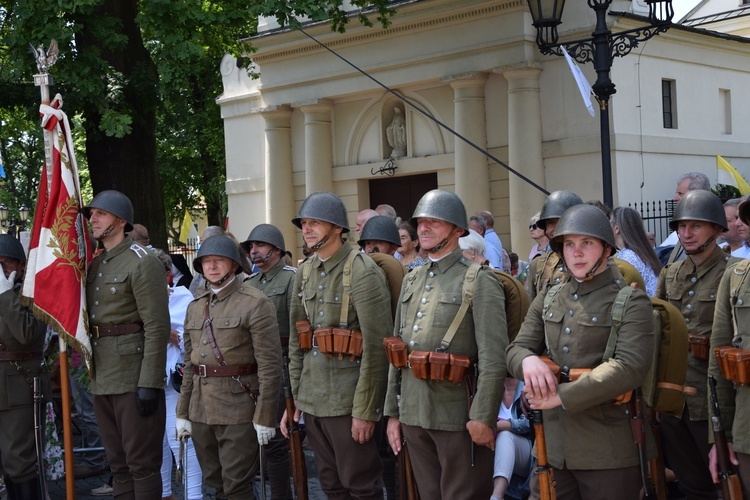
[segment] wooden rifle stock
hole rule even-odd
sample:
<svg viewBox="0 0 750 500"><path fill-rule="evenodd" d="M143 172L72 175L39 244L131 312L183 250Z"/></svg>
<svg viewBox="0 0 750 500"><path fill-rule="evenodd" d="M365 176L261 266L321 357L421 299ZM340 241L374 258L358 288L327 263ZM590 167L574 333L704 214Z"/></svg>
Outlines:
<svg viewBox="0 0 750 500"><path fill-rule="evenodd" d="M660 500L667 500L668 494L663 453L661 442L660 429L660 425L656 415L656 410L647 406L647 411L649 422L655 442L656 452L655 456L649 460L649 464L651 480L654 486L656 497Z"/></svg>
<svg viewBox="0 0 750 500"><path fill-rule="evenodd" d="M645 422L645 415L643 407L643 398L640 386L634 392L628 403L628 410L630 414L631 431L639 453L639 460L644 500L653 500L657 498L652 487L648 471L649 462L646 447Z"/></svg>
<svg viewBox="0 0 750 500"><path fill-rule="evenodd" d="M716 380L713 376L709 376L710 395L713 412L711 419L714 441L717 457L718 472L722 493L723 500L739 500L743 498L740 479L735 468L730 460L728 444L721 420L720 409L716 392Z"/></svg>
<svg viewBox="0 0 750 500"><path fill-rule="evenodd" d="M308 500L307 472L304 453L302 447L302 441L301 432L298 423L294 421L294 417L296 408L291 389L291 381L289 376L288 367L289 359L285 358L283 364L283 380L285 401L289 439L291 464L294 488L297 500Z"/></svg>
<svg viewBox="0 0 750 500"><path fill-rule="evenodd" d="M401 452L397 455L398 463L399 491L399 500L420 500L420 498L408 450L406 443L402 439L402 447Z"/></svg>
<svg viewBox="0 0 750 500"><path fill-rule="evenodd" d="M532 410L533 418L534 432L537 450L537 466L536 470L540 491L540 496L541 500L556 500L555 485L552 468L547 462L546 442L544 432L543 419L541 410Z"/></svg>

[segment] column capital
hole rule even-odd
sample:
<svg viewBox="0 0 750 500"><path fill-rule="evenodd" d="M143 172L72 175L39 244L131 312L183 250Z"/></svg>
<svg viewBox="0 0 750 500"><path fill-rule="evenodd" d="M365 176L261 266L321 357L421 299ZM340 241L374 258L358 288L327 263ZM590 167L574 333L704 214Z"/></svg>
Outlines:
<svg viewBox="0 0 750 500"><path fill-rule="evenodd" d="M473 87L484 86L488 76L485 72L467 72L458 74L445 76L441 80L446 83L448 83L454 88Z"/></svg>
<svg viewBox="0 0 750 500"><path fill-rule="evenodd" d="M293 107L300 109L304 113L316 112L323 111L328 111L332 109L333 105L332 101L328 99L320 98L296 102L292 103Z"/></svg>
<svg viewBox="0 0 750 500"><path fill-rule="evenodd" d="M543 64L533 61L525 61L523 62L515 63L495 68L492 71L497 74L502 74L508 81L520 78L537 77L543 68Z"/></svg>

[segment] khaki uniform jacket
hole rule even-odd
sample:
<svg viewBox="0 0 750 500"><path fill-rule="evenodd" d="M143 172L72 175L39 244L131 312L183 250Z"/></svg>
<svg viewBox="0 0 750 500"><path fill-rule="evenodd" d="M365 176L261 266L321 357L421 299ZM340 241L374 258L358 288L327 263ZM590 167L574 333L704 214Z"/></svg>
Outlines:
<svg viewBox="0 0 750 500"><path fill-rule="evenodd" d="M544 411L544 423L549 463L557 469L588 470L612 469L636 466L639 462L638 450L634 444L626 405L617 406L610 403L619 395L638 387L644 379L650 366L653 348L653 324L651 303L644 291L634 290L625 309L613 358L601 362L611 330L611 310L618 291L626 285L619 272L610 268L583 283L571 279L555 296L547 313L543 314L544 296L539 295L533 302L518 335L507 351L508 372L523 381L522 361L529 356L547 354L564 369L589 368L593 370L576 381L559 385L558 390L563 406Z"/></svg>
<svg viewBox="0 0 750 500"><path fill-rule="evenodd" d="M16 286L14 290L8 290L0 295L0 344L3 350L12 351L41 352L44 344L46 331L46 324L35 317L30 309L22 305L19 299L18 293L20 286ZM0 361L0 410L6 410L23 406L31 406L33 402L33 385L26 379L41 375L45 392L49 391L48 374L42 358L18 362ZM30 408L27 418L32 418ZM30 440L34 440L33 436L29 436Z"/></svg>
<svg viewBox="0 0 750 500"><path fill-rule="evenodd" d="M690 258L667 265L660 274L655 297L668 301L678 309L685 318L689 334L711 335L717 293L720 281L728 265L738 262L740 260L730 256L717 246L703 264L696 267ZM695 359L688 351L688 365L685 386L697 388L697 394L693 396L686 396L686 403L689 410L691 420L705 420L709 419L708 406L707 379L708 361Z"/></svg>
<svg viewBox="0 0 750 500"><path fill-rule="evenodd" d="M291 307L291 300L295 274L296 269L285 265L283 261L279 260L267 273L257 272L249 276L244 282L263 292L271 301L275 307L280 337L288 339L289 335L289 314Z"/></svg>
<svg viewBox="0 0 750 500"><path fill-rule="evenodd" d="M477 362L479 375L476 394L469 410L465 383L454 384L449 381L428 381L415 379L410 368L401 369L399 390L399 370L390 366L388 393L386 401L386 415L398 418L402 423L429 429L448 431L464 431L469 418L495 427L502 398L506 368L504 353L508 340L504 301L505 296L502 284L493 271L483 267L477 275L472 303L448 349L448 353L466 355ZM404 280L396 317L394 331L408 346L408 350L433 351L438 347L458 311L463 299L462 289L466 271L472 262L464 258L459 248L437 262L430 262L413 270Z"/></svg>
<svg viewBox="0 0 750 500"><path fill-rule="evenodd" d="M750 266L742 273L736 272L736 263L728 266L718 288L709 356L708 374L714 376L717 382L717 390L722 422L728 441L733 442L734 450L741 453L750 454L750 387L741 385L735 389L730 381L723 378L716 359L713 353L715 348L731 346L738 334L741 338L740 348L750 350L750 336L746 332L750 322ZM730 281L734 273L739 274L735 280L741 284L737 290L730 288ZM739 332L734 332L733 319L738 324ZM713 442L713 435L709 430L709 439Z"/></svg>
<svg viewBox="0 0 750 500"><path fill-rule="evenodd" d="M164 388L166 383L166 348L170 333L170 320L164 267L154 254L127 237L120 244L98 256L91 262L87 276L86 292L95 372L91 386L92 393L98 395L111 395L135 392L138 387ZM97 338L94 327L138 323L143 322L143 331L130 334Z"/></svg>
<svg viewBox="0 0 750 500"><path fill-rule="evenodd" d="M566 268L562 259L556 252L549 251L535 257L530 263L525 286L531 302L538 295L543 295L554 285L566 282L569 278Z"/></svg>
<svg viewBox="0 0 750 500"><path fill-rule="evenodd" d="M217 293L205 291L189 304L185 320L185 360L184 375L176 412L177 417L210 425L232 425L252 422L269 427L277 427L276 413L281 375L281 351L275 311L271 302L262 292L241 282L238 276ZM257 373L238 377L257 397L257 404L240 384L230 376L202 377L194 372L194 365L219 366L206 332L205 319L207 301L212 324L213 334L219 351L227 365L238 365L257 364Z"/></svg>
<svg viewBox="0 0 750 500"><path fill-rule="evenodd" d="M343 285L343 273L345 262L350 252L357 252L352 246L345 244L323 263L315 254L301 264L295 278L290 321L289 368L292 390L300 410L318 417L350 416L364 420L375 421L381 419L386 388L388 364L382 339L392 334L393 320L390 305L390 294L383 271L367 255L359 253L353 260L350 299L346 328L361 330L363 337L363 355L352 362L347 356L340 360L322 355L316 347L309 351L299 350L295 322L308 319L314 329L339 326ZM309 268L309 279L302 289L305 266Z"/></svg>

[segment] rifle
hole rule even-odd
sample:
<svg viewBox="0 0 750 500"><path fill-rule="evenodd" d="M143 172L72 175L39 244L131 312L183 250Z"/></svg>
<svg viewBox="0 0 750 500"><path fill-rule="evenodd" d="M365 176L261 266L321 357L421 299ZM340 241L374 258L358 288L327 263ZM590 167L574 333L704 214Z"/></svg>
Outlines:
<svg viewBox="0 0 750 500"><path fill-rule="evenodd" d="M291 382L288 370L289 359L286 355L283 360L282 373L282 382L284 390L287 418L292 470L294 489L298 500L308 500L307 473L304 453L302 449L302 440L300 428L297 422L293 421L296 408L293 397L291 387Z"/></svg>
<svg viewBox="0 0 750 500"><path fill-rule="evenodd" d="M657 498L652 488L652 485L649 479L648 468L649 461L647 455L645 435L645 416L643 408L643 401L641 388L640 387L635 390L635 397L630 399L628 405L628 409L630 416L631 431L639 453L639 459L642 485L644 492L643 500L653 500Z"/></svg>
<svg viewBox="0 0 750 500"><path fill-rule="evenodd" d="M656 454L649 462L651 478L656 493L656 497L660 500L666 500L668 497L664 458L662 449L660 429L660 424L656 415L656 410L650 407L647 407L649 422L655 442Z"/></svg>
<svg viewBox="0 0 750 500"><path fill-rule="evenodd" d="M399 487L399 500L420 500L420 498L407 446L405 440L402 439L402 448L397 457L398 461Z"/></svg>
<svg viewBox="0 0 750 500"><path fill-rule="evenodd" d="M730 460L728 446L725 433L721 420L720 409L716 392L716 380L713 376L709 376L709 382L711 401L713 412L711 420L718 465L718 471L722 493L723 500L738 500L743 498L741 484L739 477L736 470Z"/></svg>
<svg viewBox="0 0 750 500"><path fill-rule="evenodd" d="M537 464L536 471L538 478L541 500L556 500L555 488L555 484L552 467L547 462L546 442L544 432L542 410L532 410L535 440L537 448Z"/></svg>

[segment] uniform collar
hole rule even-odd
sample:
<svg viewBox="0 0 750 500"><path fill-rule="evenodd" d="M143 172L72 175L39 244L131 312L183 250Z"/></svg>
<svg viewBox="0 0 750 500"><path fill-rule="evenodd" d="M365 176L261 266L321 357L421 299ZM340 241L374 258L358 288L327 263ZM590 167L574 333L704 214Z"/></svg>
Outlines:
<svg viewBox="0 0 750 500"><path fill-rule="evenodd" d="M214 293L209 287L210 298L217 301L221 301L237 290L241 282L239 276L235 276L234 279L217 293Z"/></svg>
<svg viewBox="0 0 750 500"><path fill-rule="evenodd" d="M318 261L313 263L313 267L319 267L322 265L327 274L340 263L344 261L351 252L355 252L354 248L346 242L333 255L323 262L315 254L314 259Z"/></svg>
<svg viewBox="0 0 750 500"><path fill-rule="evenodd" d="M428 267L439 270L440 272L444 272L451 267L460 260L463 262L467 262L467 266L471 264L463 255L460 247L458 247L438 261L428 260Z"/></svg>
<svg viewBox="0 0 750 500"><path fill-rule="evenodd" d="M284 262L280 259L269 271L265 273L261 271L259 274L259 277L261 281L265 280L270 281L277 275L284 266Z"/></svg>
<svg viewBox="0 0 750 500"><path fill-rule="evenodd" d="M106 250L99 255L103 258L101 259L109 260L117 256L122 253L126 250L130 248L131 246L136 244L130 237L126 236L120 243L110 250Z"/></svg>
<svg viewBox="0 0 750 500"><path fill-rule="evenodd" d="M589 294L601 289L610 283L615 281L615 277L612 271L611 267L607 266L603 272L594 276L589 280L581 282L578 281L571 275L569 283L573 286L573 293L581 295Z"/></svg>
<svg viewBox="0 0 750 500"><path fill-rule="evenodd" d="M698 266L695 265L688 255L683 264L683 269L689 274L694 274L698 279L715 267L719 262L728 260L729 256L720 247L716 246L706 260Z"/></svg>

